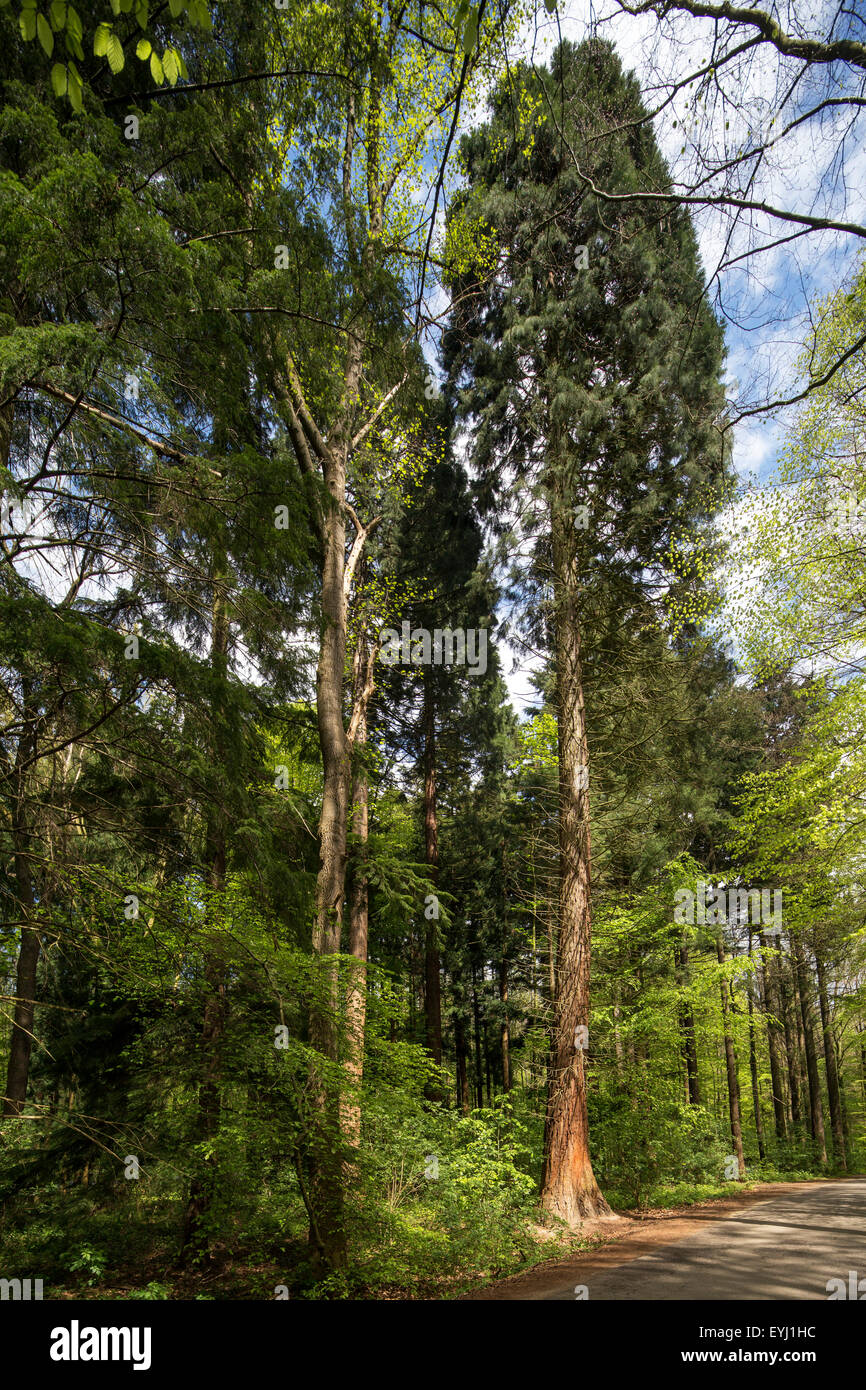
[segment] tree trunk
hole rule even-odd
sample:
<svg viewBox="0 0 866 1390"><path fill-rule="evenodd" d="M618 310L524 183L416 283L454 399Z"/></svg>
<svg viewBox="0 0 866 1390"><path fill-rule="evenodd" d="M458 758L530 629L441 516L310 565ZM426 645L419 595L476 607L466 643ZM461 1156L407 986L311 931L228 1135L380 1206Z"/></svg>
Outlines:
<svg viewBox="0 0 866 1390"><path fill-rule="evenodd" d="M615 985L615 1001L613 1013L614 1019L614 1037L617 1075L621 1078L624 1071L624 1049L620 1024L621 1014L620 987L618 981Z"/></svg>
<svg viewBox="0 0 866 1390"><path fill-rule="evenodd" d="M508 1010L508 971L507 962L503 953L499 963L499 994L502 1013L500 1036L503 1083L503 1088L506 1093L510 1092L511 1086L510 1038Z"/></svg>
<svg viewBox="0 0 866 1390"><path fill-rule="evenodd" d="M488 1108L492 1103L492 1080L490 1050L487 1020L485 1016L483 1023L483 1045L485 1069L486 1094Z"/></svg>
<svg viewBox="0 0 866 1390"><path fill-rule="evenodd" d="M17 819L14 834L14 863L18 904L23 916L20 945L16 971L16 991L3 1111L4 1116L21 1115L26 1100L33 1036L38 966L41 949L39 929L33 922L35 904L26 835L21 821Z"/></svg>
<svg viewBox="0 0 866 1390"><path fill-rule="evenodd" d="M483 1079L482 1062L480 1016L476 982L476 975L474 962L472 968L472 990L474 1025L475 1057L475 1077L476 1105L478 1109L483 1109Z"/></svg>
<svg viewBox="0 0 866 1390"><path fill-rule="evenodd" d="M694 1013L689 999L681 998L678 1003L678 1015L681 1043L681 1051L685 1068L687 1102L692 1105L701 1105L700 1094ZM683 935L675 950L675 970L677 986L682 990L688 983L689 956L687 939Z"/></svg>
<svg viewBox="0 0 866 1390"><path fill-rule="evenodd" d="M835 1162L843 1171L847 1171L846 1151L842 1110L837 1062L824 966L820 952L815 951L819 1001L823 1036L828 1093L831 1121L831 1138Z"/></svg>
<svg viewBox="0 0 866 1390"><path fill-rule="evenodd" d="M821 1165L826 1165L827 1158L823 1111L812 1012L811 999L802 942L792 934L791 938L800 1004L807 1069L810 1105L811 1133Z"/></svg>
<svg viewBox="0 0 866 1390"><path fill-rule="evenodd" d="M218 944L221 924L211 919L211 934L204 944L204 979L206 994L200 1043L204 1074L199 1086L197 1131L200 1144L213 1141L219 1133L221 1100L221 1052L227 1017L226 967ZM208 1249L207 1216L214 1199L217 1176L217 1160L213 1152L205 1161L205 1173L192 1178L184 1222L181 1257L188 1251L203 1253ZM209 889L219 895L225 887L226 861L226 840L222 807L210 806L207 815L205 859ZM211 666L217 678L226 679L229 627L224 595L220 586L225 582L222 567L218 565L212 607ZM220 757L220 713L215 703L211 710L215 731L213 754L216 760Z"/></svg>
<svg viewBox="0 0 866 1390"><path fill-rule="evenodd" d="M352 958L347 991L347 1056L345 1067L347 1080L346 1095L341 1098L343 1135L350 1149L357 1149L360 1143L362 1112L361 1105L366 1025L369 910L369 886L362 858L369 836L369 789L366 769L358 764L353 780L352 799L352 830L358 842L358 862L351 886L349 933L349 953ZM358 716L354 748L364 750L367 742L366 707ZM366 646L360 639L355 661L366 663Z"/></svg>
<svg viewBox="0 0 866 1390"><path fill-rule="evenodd" d="M559 928L541 1200L545 1209L572 1227L589 1218L611 1214L593 1173L589 1149L586 1070L590 1001L591 889L591 862L588 785L588 755L580 649L579 594L574 517L569 511L562 484L556 479L551 500L559 784Z"/></svg>
<svg viewBox="0 0 866 1390"><path fill-rule="evenodd" d="M745 1168L742 1139L740 1095L736 1054L731 1029L729 983L723 976L720 983L720 989L727 1082L729 1118L733 1145L740 1179L745 1178ZM716 941L718 963L723 966L726 959L721 931L717 934Z"/></svg>
<svg viewBox="0 0 866 1390"><path fill-rule="evenodd" d="M14 1116L22 1114L27 1094L35 1012L38 968L41 951L41 936L35 920L36 896L34 888L27 809L28 765L36 756L36 711L33 705L30 682L25 679L22 683L22 708L23 728L16 756L14 770L15 786L12 819L13 860L16 888L16 899L21 918L21 936L16 971L16 989L3 1109L3 1116Z"/></svg>
<svg viewBox="0 0 866 1390"><path fill-rule="evenodd" d="M780 1002L776 976L775 961L768 960L766 934L760 930L758 936L761 958L763 986L763 996L770 1065L775 1130L777 1138L783 1141L787 1138L783 1073L781 1050L783 1045Z"/></svg>
<svg viewBox="0 0 866 1390"><path fill-rule="evenodd" d="M424 748L424 796L425 860L435 886L438 875L438 826L436 796L436 758L435 713L433 698L431 669L426 667L423 690ZM427 918L425 942L425 1017L427 1050L438 1068L442 1062L442 1043L440 957L437 916ZM444 1099L439 1084L430 1084L427 1089L428 1098L435 1101Z"/></svg>
<svg viewBox="0 0 866 1390"><path fill-rule="evenodd" d="M752 994L754 976L750 976L748 983L747 1005L748 1010L749 1050L750 1074L756 1132L760 1160L765 1159L765 1151L762 1116L761 1112L755 1032L754 1009ZM752 952L752 935L750 930L749 935L749 953L750 959Z"/></svg>
<svg viewBox="0 0 866 1390"><path fill-rule="evenodd" d="M787 971L779 960L779 976L790 1096L792 1129L795 1135L802 1136L802 1118L799 1061L795 1023L795 1006L793 980L793 967L789 958Z"/></svg>
<svg viewBox="0 0 866 1390"><path fill-rule="evenodd" d="M458 1014L455 1018L455 1040L456 1062L457 1092L458 1104L463 1115L469 1115L471 1108L471 1100L468 1076L466 1034L464 1021L462 1016Z"/></svg>
<svg viewBox="0 0 866 1390"><path fill-rule="evenodd" d="M313 1049L332 1063L339 1060L339 982L336 958L341 948L344 907L347 841L349 759L343 718L343 692L346 651L346 608L344 592L346 528L342 506L345 496L345 461L332 451L325 470L326 483L337 505L323 514L322 627L317 673L316 699L318 728L323 767L323 789L319 828L320 862L317 884L313 952L326 959L321 963L321 1003L310 1011L310 1038ZM332 1269L345 1268L348 1259L343 1214L343 1156L340 1152L340 1095L326 1089L320 1069L314 1065L311 1078L313 1103L318 1120L310 1152L310 1201L315 1220L311 1225L310 1238L316 1256Z"/></svg>

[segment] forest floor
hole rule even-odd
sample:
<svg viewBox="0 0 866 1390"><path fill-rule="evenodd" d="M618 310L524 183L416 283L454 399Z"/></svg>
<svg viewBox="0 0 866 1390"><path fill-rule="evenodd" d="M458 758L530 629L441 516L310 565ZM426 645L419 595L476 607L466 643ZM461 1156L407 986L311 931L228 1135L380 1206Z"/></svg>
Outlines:
<svg viewBox="0 0 866 1390"><path fill-rule="evenodd" d="M593 1247L576 1255L543 1263L526 1274L516 1275L463 1296L472 1300L643 1300L807 1300L828 1299L828 1281L840 1278L848 1290L849 1270L866 1279L866 1176L810 1182L772 1183L690 1207L688 1212L663 1210L621 1214L618 1219L587 1223L581 1233L594 1242Z"/></svg>

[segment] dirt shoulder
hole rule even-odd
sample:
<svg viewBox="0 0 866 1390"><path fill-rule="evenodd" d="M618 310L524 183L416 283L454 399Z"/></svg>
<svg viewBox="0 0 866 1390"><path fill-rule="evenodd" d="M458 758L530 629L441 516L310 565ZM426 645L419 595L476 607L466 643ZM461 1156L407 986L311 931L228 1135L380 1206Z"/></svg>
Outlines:
<svg viewBox="0 0 866 1390"><path fill-rule="evenodd" d="M462 1296L462 1301L531 1300L542 1297L555 1285L586 1283L592 1275L637 1259L659 1246L680 1241L705 1229L708 1222L715 1222L756 1204L780 1196L827 1185L839 1179L824 1179L816 1181L760 1184L725 1198L707 1200L685 1208L618 1213L616 1218L587 1222L579 1234L592 1242L592 1247L571 1256L543 1262L526 1273L514 1275Z"/></svg>

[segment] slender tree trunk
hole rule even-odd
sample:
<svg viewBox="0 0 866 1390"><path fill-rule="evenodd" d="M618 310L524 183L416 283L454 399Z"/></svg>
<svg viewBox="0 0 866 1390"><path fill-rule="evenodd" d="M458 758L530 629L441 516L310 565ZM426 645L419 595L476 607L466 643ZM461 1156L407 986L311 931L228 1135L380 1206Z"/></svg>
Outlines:
<svg viewBox="0 0 866 1390"><path fill-rule="evenodd" d="M199 1086L197 1131L200 1143L212 1143L219 1133L221 1110L221 1092L222 1048L227 1016L226 967L219 945L221 924L213 919L214 906L212 904L209 937L204 944L204 980L206 993L200 1042L203 1076ZM212 1152L205 1162L205 1172L191 1180L188 1204L185 1213L181 1257L188 1251L203 1253L208 1249L207 1217L213 1203L217 1179L217 1158ZM208 810L205 849L208 885L214 895L221 894L225 885L226 863L226 840L222 808L213 806ZM211 666L217 678L226 678L229 628L224 594L221 587L225 583L223 566L217 565L212 607ZM215 729L214 758L221 757L219 710L215 704L211 711Z"/></svg>
<svg viewBox="0 0 866 1390"><path fill-rule="evenodd" d="M323 514L322 621L316 692L317 720L323 767L322 803L319 824L320 868L318 873L313 949L316 956L325 958L321 967L321 1003L311 1010L310 1038L313 1049L330 1062L339 1061L339 981L336 957L341 948L344 911L350 766L343 716L343 694L346 653L346 599L344 594L346 529L342 504L345 498L345 457L339 448L331 449L324 469L326 482L337 505ZM310 1235L315 1257L333 1269L345 1268L348 1260L344 1222L343 1168L344 1156L340 1151L341 1097L326 1088L320 1068L314 1064L311 1082L318 1125L311 1145L309 1196L313 1214Z"/></svg>
<svg viewBox="0 0 866 1390"><path fill-rule="evenodd" d="M471 1100L468 1076L466 1034L463 1016L458 1013L455 1017L455 1040L456 1062L457 1092L458 1104L463 1115L469 1115L471 1108Z"/></svg>
<svg viewBox="0 0 866 1390"><path fill-rule="evenodd" d="M492 1079L491 1064L489 1040L487 1020L485 1016L483 1023L483 1045L485 1069L485 1077L487 1104L489 1109L492 1103Z"/></svg>
<svg viewBox="0 0 866 1390"><path fill-rule="evenodd" d="M472 969L472 992L474 1023L475 1060L475 1077L476 1105L478 1109L483 1109L483 1079L481 1041L480 1015L476 982L476 974L474 963Z"/></svg>
<svg viewBox="0 0 866 1390"><path fill-rule="evenodd" d="M808 980L802 942L792 935L791 939L800 1005L807 1070L810 1106L811 1133L821 1165L826 1165L827 1158L823 1111L813 1020L810 985Z"/></svg>
<svg viewBox="0 0 866 1390"><path fill-rule="evenodd" d="M790 1096L792 1128L794 1135L802 1137L802 1124L801 1091L797 1042L797 1033L795 1025L796 1015L793 981L793 968L789 958L787 971L780 959L779 964L779 976Z"/></svg>
<svg viewBox="0 0 866 1390"><path fill-rule="evenodd" d="M503 1084L504 1091L508 1093L511 1088L510 1038L508 1008L508 968L504 953L499 960L499 993L502 1015L500 1035Z"/></svg>
<svg viewBox="0 0 866 1390"><path fill-rule="evenodd" d="M818 992L824 1047L828 1094L831 1122L831 1138L835 1162L843 1171L847 1171L846 1150L838 1071L835 1047L824 966L820 952L816 950L815 955L817 972Z"/></svg>
<svg viewBox="0 0 866 1390"><path fill-rule="evenodd" d="M591 871L588 782L588 749L585 719L580 647L579 594L574 516L570 513L561 483L556 481L551 499L559 779L559 937L541 1198L544 1208L573 1227L588 1218L611 1214L593 1173L589 1149L586 1068L590 1003Z"/></svg>
<svg viewBox="0 0 866 1390"><path fill-rule="evenodd" d="M432 687L432 675L429 666L425 671L423 690L424 750L424 794L425 860L435 886L438 875L438 822L437 813L435 712ZM434 1063L440 1068L442 1061L442 1039L440 957L437 916L433 916L427 919L425 946L425 1015L427 1048ZM443 1099L440 1085L434 1084L427 1087L428 1098L436 1102Z"/></svg>
<svg viewBox="0 0 866 1390"><path fill-rule="evenodd" d="M730 991L728 981L723 977L720 983L720 989L727 1082L729 1116L732 1139L740 1179L745 1178L745 1165L743 1152L740 1096L737 1061L731 1027ZM726 959L722 935L720 930L716 938L718 964L724 966Z"/></svg>
<svg viewBox="0 0 866 1390"><path fill-rule="evenodd" d="M770 1065L775 1133L778 1139L784 1141L787 1137L784 1084L781 1051L783 1045L782 1028L779 1020L782 1012L777 985L775 963L768 959L766 936L762 930L758 932L761 960L761 971L763 983L763 996Z"/></svg>
<svg viewBox="0 0 866 1390"><path fill-rule="evenodd" d="M14 800L12 810L12 844L17 906L20 913L21 938L16 968L15 1000L5 1090L2 1106L2 1116L21 1115L26 1101L35 1014L38 968L41 951L41 936L35 921L35 899L26 808L28 773L25 765L33 759L36 746L36 711L32 704L29 682L22 680L22 707L23 729L15 761L14 776ZM10 398L0 406L0 462L5 469L9 466L14 418L14 404Z"/></svg>
<svg viewBox="0 0 866 1390"><path fill-rule="evenodd" d="M622 1078L624 1070L624 1050L620 1023L621 1015L621 999L619 982L615 986L615 1001L613 1013L614 1017L614 1037L617 1075Z"/></svg>
<svg viewBox="0 0 866 1390"><path fill-rule="evenodd" d="M367 1002L367 970L369 914L369 886L362 858L368 840L369 828L369 788L366 770L360 762L356 767L352 791L352 829L358 843L359 857L351 886L349 909L349 953L352 959L347 991L347 1055L345 1067L347 1081L346 1094L341 1098L343 1135L350 1149L358 1149L361 1137L361 1093L363 1077ZM364 750L367 742L366 704L358 716L354 742L354 750ZM365 641L359 639L355 665L366 665L367 653Z"/></svg>
<svg viewBox="0 0 866 1390"><path fill-rule="evenodd" d="M38 969L41 947L39 930L34 921L34 898L26 831L22 820L17 818L13 832L16 897L22 916L21 939L16 970L16 993L3 1110L3 1116L21 1115L26 1100L33 1035Z"/></svg>
<svg viewBox="0 0 866 1390"><path fill-rule="evenodd" d="M689 999L681 997L678 1003L678 1015L681 1043L681 1050L685 1068L686 1090L687 1103L694 1105L701 1105L700 1094L694 1013ZM688 943L684 935L675 948L675 971L677 986L681 990L688 985L689 961Z"/></svg>
<svg viewBox="0 0 866 1390"><path fill-rule="evenodd" d="M3 1109L3 1116L21 1115L26 1101L35 1014L38 968L41 951L41 936L36 920L36 893L34 887L27 805L30 776L28 765L35 759L37 711L33 701L30 682L24 678L22 682L22 715L23 729L19 742L14 765L14 799L11 812L12 822L13 863L16 889L15 895L20 916L21 935L16 971L16 989ZM8 418L0 411L0 420Z"/></svg>
<svg viewBox="0 0 866 1390"><path fill-rule="evenodd" d="M763 1125L761 1110L755 1033L754 1008L752 994L752 980L749 979L747 1002L748 1012L749 1046L749 1055L750 1073L756 1134L760 1160L765 1159L765 1151ZM749 943L749 951L751 955L751 933Z"/></svg>
<svg viewBox="0 0 866 1390"><path fill-rule="evenodd" d="M548 987L551 1004L556 996L556 927L553 912L548 915L547 931L548 943Z"/></svg>

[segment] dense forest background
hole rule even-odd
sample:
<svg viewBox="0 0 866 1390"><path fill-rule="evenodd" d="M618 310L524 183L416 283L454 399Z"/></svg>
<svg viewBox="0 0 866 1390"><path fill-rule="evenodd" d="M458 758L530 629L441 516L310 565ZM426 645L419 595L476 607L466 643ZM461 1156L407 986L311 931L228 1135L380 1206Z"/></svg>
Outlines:
<svg viewBox="0 0 866 1390"><path fill-rule="evenodd" d="M0 1274L43 1278L47 1297L443 1297L569 1248L588 1218L724 1194L735 1184L866 1169L866 891L863 886L866 587L866 276L856 207L823 199L766 211L758 176L783 134L819 127L838 164L864 99L864 25L852 11L790 5L740 19L711 4L613 4L699 40L714 15L712 58L648 96L598 23L567 36L556 8L370 1L6 3L0 4L0 1087ZM700 249L696 220L707 206L728 216L728 262L833 236L843 268L807 303L793 359L750 400L732 393L725 360L734 320ZM762 412L779 423L776 473L745 481L736 464L737 423ZM743 136L745 52L776 75L771 104ZM677 99L699 173L675 177L662 135ZM533 23L551 29L545 62L520 45ZM512 663L529 673L530 699L512 697Z"/></svg>

